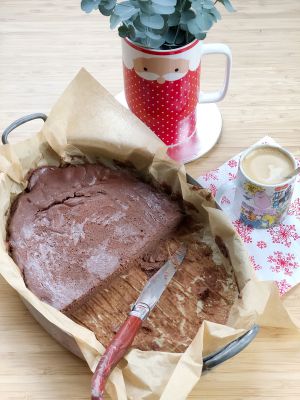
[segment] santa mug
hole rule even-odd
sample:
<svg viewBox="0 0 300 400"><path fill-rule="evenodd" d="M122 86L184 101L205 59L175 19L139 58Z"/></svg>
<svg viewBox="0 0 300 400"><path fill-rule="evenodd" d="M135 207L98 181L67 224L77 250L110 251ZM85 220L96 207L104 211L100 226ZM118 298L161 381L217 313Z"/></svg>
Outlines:
<svg viewBox="0 0 300 400"><path fill-rule="evenodd" d="M196 131L196 109L198 103L206 103L217 102L223 99L226 94L229 82L231 65L231 53L229 47L223 44L205 44L201 41L195 40L187 45L173 50L154 50L138 46L127 38L122 41L125 96L129 109L151 129L166 145L171 146L181 144L190 139ZM226 56L225 79L221 90L210 93L200 92L200 74L202 57L208 54L222 54Z"/></svg>

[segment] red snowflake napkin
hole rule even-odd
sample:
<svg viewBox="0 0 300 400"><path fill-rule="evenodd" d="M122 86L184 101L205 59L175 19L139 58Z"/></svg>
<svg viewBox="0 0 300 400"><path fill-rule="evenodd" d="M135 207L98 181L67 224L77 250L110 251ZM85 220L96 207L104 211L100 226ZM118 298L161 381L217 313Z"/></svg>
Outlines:
<svg viewBox="0 0 300 400"><path fill-rule="evenodd" d="M234 197L234 190L230 191L221 198L220 205L227 214L232 220L233 224L243 240L250 256L250 260L260 280L275 280L281 294L283 294L296 284L300 282L300 176L298 176L290 208L287 215L282 224L269 229L255 229L244 224L233 216L230 206ZM208 172L197 179L202 186L209 189L215 196L218 191L218 189L229 181L235 181L237 172L240 153L228 161L219 168ZM275 143L273 139L269 137L265 137L257 143ZM297 164L300 166L300 159Z"/></svg>

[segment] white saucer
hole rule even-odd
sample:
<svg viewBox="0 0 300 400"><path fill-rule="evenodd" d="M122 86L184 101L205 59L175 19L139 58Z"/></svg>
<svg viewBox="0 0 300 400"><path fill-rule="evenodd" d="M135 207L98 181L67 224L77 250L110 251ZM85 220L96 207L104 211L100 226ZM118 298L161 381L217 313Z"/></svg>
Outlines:
<svg viewBox="0 0 300 400"><path fill-rule="evenodd" d="M198 104L197 109L197 131L188 141L177 145L168 147L168 153L171 158L181 163L187 163L195 160L202 156L212 149L221 135L222 125L222 116L216 103L209 103L207 104ZM122 92L115 96L115 97L122 105L128 108L124 92Z"/></svg>

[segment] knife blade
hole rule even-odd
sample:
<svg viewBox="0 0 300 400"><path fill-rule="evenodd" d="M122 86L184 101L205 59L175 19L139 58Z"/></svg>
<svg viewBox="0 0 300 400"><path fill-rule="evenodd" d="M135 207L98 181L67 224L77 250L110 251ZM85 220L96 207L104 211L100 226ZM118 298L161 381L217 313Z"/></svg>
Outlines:
<svg viewBox="0 0 300 400"><path fill-rule="evenodd" d="M150 312L155 306L176 272L179 265L181 265L186 254L186 247L182 244L168 261L149 279L128 316L126 320L122 325L108 346L106 350L100 359L92 379L91 391L92 393L91 400L104 400L104 393L106 381L112 370L123 357L132 343L142 324L142 321L147 318Z"/></svg>
<svg viewBox="0 0 300 400"><path fill-rule="evenodd" d="M129 313L142 319L145 319L149 313L155 306L159 300L162 294L169 283L172 279L177 270L177 268L182 262L185 256L186 252L186 247L182 245L168 261L148 280L144 288L132 309L133 310Z"/></svg>

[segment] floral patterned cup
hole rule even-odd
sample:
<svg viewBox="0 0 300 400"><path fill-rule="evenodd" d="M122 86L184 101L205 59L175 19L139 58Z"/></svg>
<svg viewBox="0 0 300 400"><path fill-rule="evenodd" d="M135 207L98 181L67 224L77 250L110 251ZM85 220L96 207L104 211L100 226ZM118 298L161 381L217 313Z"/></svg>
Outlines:
<svg viewBox="0 0 300 400"><path fill-rule="evenodd" d="M219 188L218 194L216 200L220 205L225 192L235 187L235 198L231 206L234 214L238 218L244 223L255 228L269 228L280 223L285 216L291 202L296 176L276 184L263 184L255 181L248 176L243 167L243 161L248 154L254 150L266 147L268 148L272 147L278 149L282 152L289 158L295 169L297 165L295 158L287 150L275 145L264 144L253 146L244 152L240 158L237 176L235 183L228 182L226 186Z"/></svg>
<svg viewBox="0 0 300 400"><path fill-rule="evenodd" d="M196 131L196 109L198 102L202 103L217 102L225 97L229 83L231 64L231 51L225 44L205 44L201 41L195 40L187 45L173 50L157 50L140 47L125 37L122 42L123 64L124 84L126 101L131 111L138 117L168 146L175 146L191 139ZM226 58L226 66L223 87L218 91L210 93L200 92L200 80L201 58L207 54L223 54Z"/></svg>

